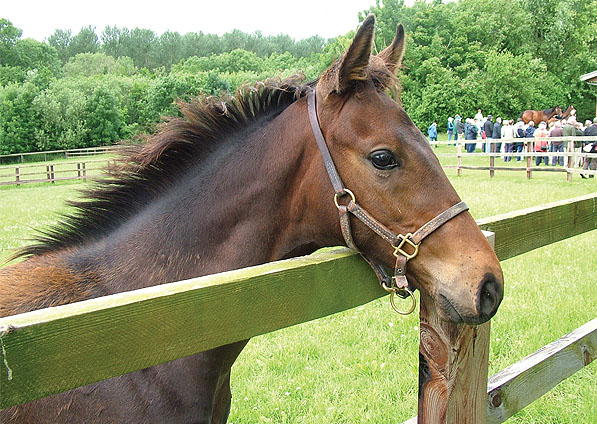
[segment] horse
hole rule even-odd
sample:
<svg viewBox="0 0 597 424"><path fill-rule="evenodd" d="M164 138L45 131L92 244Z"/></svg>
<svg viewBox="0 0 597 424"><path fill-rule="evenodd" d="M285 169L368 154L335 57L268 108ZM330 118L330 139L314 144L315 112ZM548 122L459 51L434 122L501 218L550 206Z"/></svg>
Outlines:
<svg viewBox="0 0 597 424"><path fill-rule="evenodd" d="M400 24L392 43L377 55L372 54L375 20L372 14L364 20L347 50L317 80L305 83L303 77L271 80L239 88L233 96L203 97L179 105L183 116L166 121L145 143L132 148L78 200L55 227L40 234L32 245L18 252L25 260L0 269L0 317L159 284L235 269L310 253L322 247L346 244L343 229L347 223L351 225L351 243L365 256L383 268L391 268L410 252L409 269L396 267L396 276L408 279L408 284L434 300L439 314L447 321L476 325L493 317L503 297L503 276L498 259L447 178L431 148L395 98L399 99L398 72L405 48L405 31ZM95 422L226 423L231 403L230 368L248 341L241 341L0 411L1 423L91 423ZM347 187L336 193L327 173L331 161L323 159L317 144L322 137L337 174ZM375 231L361 221L348 197L358 200L359 206L379 223ZM376 232L381 229L402 235L411 247L390 244ZM426 238L421 244L412 241L413 233ZM350 209L349 216L342 221L337 213Z"/></svg>
<svg viewBox="0 0 597 424"><path fill-rule="evenodd" d="M548 122L552 118L558 116L562 114L562 110L559 106L555 106L550 109L542 110L525 110L520 116L524 123L527 124L532 121L536 124L543 122Z"/></svg>
<svg viewBox="0 0 597 424"><path fill-rule="evenodd" d="M576 110L573 105L569 105L563 113L562 111L561 118L562 119L566 119L570 116L576 116Z"/></svg>

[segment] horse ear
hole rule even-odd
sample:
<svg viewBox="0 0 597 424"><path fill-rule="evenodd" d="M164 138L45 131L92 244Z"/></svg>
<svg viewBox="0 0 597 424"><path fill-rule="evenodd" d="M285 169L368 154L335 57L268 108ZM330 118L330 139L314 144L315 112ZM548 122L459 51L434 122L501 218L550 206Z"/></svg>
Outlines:
<svg viewBox="0 0 597 424"><path fill-rule="evenodd" d="M405 36L403 24L399 24L397 28L396 34L391 44L376 56L383 60L386 66L391 72L396 73L401 64L405 49Z"/></svg>
<svg viewBox="0 0 597 424"><path fill-rule="evenodd" d="M333 91L341 93L351 86L353 82L366 80L368 77L367 70L369 63L373 42L375 20L375 16L370 14L363 22L356 34L351 44L342 57L327 70L320 79L319 88L329 93Z"/></svg>

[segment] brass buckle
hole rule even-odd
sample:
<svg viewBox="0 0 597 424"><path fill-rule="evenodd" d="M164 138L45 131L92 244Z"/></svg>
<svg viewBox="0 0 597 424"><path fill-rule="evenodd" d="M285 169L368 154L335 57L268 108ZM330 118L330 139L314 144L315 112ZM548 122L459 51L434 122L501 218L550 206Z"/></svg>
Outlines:
<svg viewBox="0 0 597 424"><path fill-rule="evenodd" d="M418 253L420 243L416 243L411 240L413 233L407 233L406 235L398 234L397 237L401 240L398 246L393 246L394 250L393 254L397 259L400 255L405 257L409 260L415 257ZM406 244L413 248L415 250L410 254L401 248Z"/></svg>
<svg viewBox="0 0 597 424"><path fill-rule="evenodd" d="M356 203L355 196L353 192L351 190L344 188L344 191L340 193L336 193L334 197L334 202L336 206L339 210L340 207L339 202L339 197L344 196L348 194L350 196L353 203Z"/></svg>

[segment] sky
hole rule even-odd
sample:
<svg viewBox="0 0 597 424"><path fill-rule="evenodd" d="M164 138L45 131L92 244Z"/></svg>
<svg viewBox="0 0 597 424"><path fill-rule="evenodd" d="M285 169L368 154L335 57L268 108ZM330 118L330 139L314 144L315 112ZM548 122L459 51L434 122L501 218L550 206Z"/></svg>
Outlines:
<svg viewBox="0 0 597 424"><path fill-rule="evenodd" d="M317 34L325 38L329 38L344 34L358 26L358 13L368 9L375 4L375 0L211 0L204 1L148 0L105 0L92 2L63 0L22 0L16 1L0 0L0 18L8 19L14 26L23 30L22 38L31 38L41 41L51 36L56 29L71 30L75 36L82 27L95 26L97 36L107 26L150 29L159 35L168 30L182 34L189 32L198 32L222 34L237 29L249 33L259 30L265 35L287 34L298 40Z"/></svg>

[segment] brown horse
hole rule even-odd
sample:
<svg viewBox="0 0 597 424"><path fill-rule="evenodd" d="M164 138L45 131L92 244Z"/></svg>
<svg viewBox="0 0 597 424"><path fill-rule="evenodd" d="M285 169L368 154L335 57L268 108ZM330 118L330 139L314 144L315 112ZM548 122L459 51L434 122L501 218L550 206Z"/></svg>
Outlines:
<svg viewBox="0 0 597 424"><path fill-rule="evenodd" d="M180 106L186 119L172 119L144 145L128 153L118 168L88 192L85 200L74 203L74 211L35 245L20 252L30 258L0 270L0 316L61 304L310 253L320 247L344 244L333 192L308 118L308 93L315 89L320 126L338 171L363 208L395 233L409 233L460 201L424 137L402 109L386 92L397 87L395 75L404 52L404 31L400 25L393 43L378 55L371 56L375 18L366 18L345 54L314 83L301 85L296 79L244 88L224 101L209 98ZM105 422L134 423L225 423L231 403L229 380L231 366L247 342L241 341L195 355L0 411L1 423L82 423ZM492 318L502 298L503 278L498 260L470 214L463 211L429 235L422 244L418 255L409 262L407 276L412 285L436 300L438 311L447 320L477 324ZM354 244L370 258L391 268L396 262L391 246L362 222L352 219Z"/></svg>
<svg viewBox="0 0 597 424"><path fill-rule="evenodd" d="M572 115L575 116L576 114L576 110L573 105L569 105L565 111L561 114L561 119L566 119L570 116Z"/></svg>
<svg viewBox="0 0 597 424"><path fill-rule="evenodd" d="M562 114L562 110L559 106L555 106L550 109L542 110L525 110L520 116L525 124L527 124L532 120L536 125L541 122L548 122L552 117L558 116Z"/></svg>

